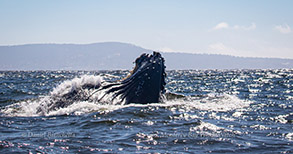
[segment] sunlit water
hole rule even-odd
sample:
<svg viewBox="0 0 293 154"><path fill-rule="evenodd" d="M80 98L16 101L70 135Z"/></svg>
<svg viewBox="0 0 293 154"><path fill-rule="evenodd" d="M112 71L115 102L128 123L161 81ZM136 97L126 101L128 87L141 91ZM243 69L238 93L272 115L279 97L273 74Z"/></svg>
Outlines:
<svg viewBox="0 0 293 154"><path fill-rule="evenodd" d="M78 86L83 83L95 83L121 79L127 75L129 71L102 71L98 72L72 71L38 71L30 72L4 71L0 72L0 153L9 153L13 152L26 153L63 153L127 153L131 152L142 153L172 153L176 152L183 153L206 153L210 152L221 153L293 153L293 70L212 70L168 71L166 90L170 92L185 95L185 97L169 99L163 102L145 105L137 104L122 105L118 104L102 104L90 101L78 101L64 108L57 109L43 114L36 113L36 108L45 103L49 102L53 95L64 92Z"/></svg>

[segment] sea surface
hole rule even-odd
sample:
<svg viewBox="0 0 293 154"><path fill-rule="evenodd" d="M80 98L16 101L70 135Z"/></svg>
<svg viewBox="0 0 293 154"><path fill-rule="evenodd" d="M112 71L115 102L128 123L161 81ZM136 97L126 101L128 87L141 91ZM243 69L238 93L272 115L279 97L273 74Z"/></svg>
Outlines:
<svg viewBox="0 0 293 154"><path fill-rule="evenodd" d="M130 71L0 71L0 153L142 153L293 153L293 69L280 69L278 70L179 70L167 71L167 82L166 89L168 93L175 93L183 97L168 97L164 102L144 105L140 104L131 104L127 105L111 103L108 104L90 101L77 101L66 107L39 114L36 110L40 105L49 102L57 94L79 86L85 83L92 83L112 81L124 78Z"/></svg>

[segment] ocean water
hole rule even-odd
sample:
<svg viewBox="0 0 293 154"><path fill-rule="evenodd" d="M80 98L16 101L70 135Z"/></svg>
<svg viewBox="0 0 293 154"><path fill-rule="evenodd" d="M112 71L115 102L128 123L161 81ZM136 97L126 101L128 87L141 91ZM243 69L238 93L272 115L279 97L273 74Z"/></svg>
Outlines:
<svg viewBox="0 0 293 154"><path fill-rule="evenodd" d="M166 88L167 92L179 94L184 97L172 97L170 94L164 102L144 105L140 104L131 104L127 105L111 103L107 104L93 101L77 101L65 107L43 112L36 112L41 105L48 104L57 96L88 83L97 84L101 82L118 80L126 76L130 71L0 71L0 153L293 153L293 69L281 69L279 70L187 70L183 71L177 70L167 72L167 83Z"/></svg>

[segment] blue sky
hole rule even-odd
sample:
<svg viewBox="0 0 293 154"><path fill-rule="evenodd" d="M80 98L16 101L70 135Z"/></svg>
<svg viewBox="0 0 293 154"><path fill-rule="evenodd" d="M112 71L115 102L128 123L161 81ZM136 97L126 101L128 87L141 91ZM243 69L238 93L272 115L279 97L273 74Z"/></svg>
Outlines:
<svg viewBox="0 0 293 154"><path fill-rule="evenodd" d="M0 45L10 45L44 43L72 43L85 44L89 43L114 41L134 44L148 49L171 52L207 53L224 54L249 57L270 57L293 58L293 1L289 0L212 0L204 0L200 1L194 0L148 0L144 1L136 0L115 0L50 0L46 1L36 0L27 0L23 1L13 0L0 0Z"/></svg>

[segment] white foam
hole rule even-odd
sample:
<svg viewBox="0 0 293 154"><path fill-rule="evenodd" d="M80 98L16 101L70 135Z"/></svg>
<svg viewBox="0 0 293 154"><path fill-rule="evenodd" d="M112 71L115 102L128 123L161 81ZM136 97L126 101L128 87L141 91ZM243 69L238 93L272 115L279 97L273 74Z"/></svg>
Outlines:
<svg viewBox="0 0 293 154"><path fill-rule="evenodd" d="M238 118L242 116L243 112L239 111L235 111L232 115L234 117Z"/></svg>
<svg viewBox="0 0 293 154"><path fill-rule="evenodd" d="M197 126L189 128L191 132L195 132L201 134L213 137L213 136L217 136L222 133L224 132L224 133L241 134L243 134L239 131L237 131L221 127L218 126L210 123L205 122L201 122L201 124Z"/></svg>
<svg viewBox="0 0 293 154"><path fill-rule="evenodd" d="M289 133L285 135L285 138L290 141L293 141L293 132L291 133Z"/></svg>
<svg viewBox="0 0 293 154"><path fill-rule="evenodd" d="M61 108L55 111L52 111L48 113L48 116L72 114L77 115L79 115L94 112L110 112L124 107L121 105L108 105L96 104L93 102L83 101L81 102L77 102L65 108Z"/></svg>
<svg viewBox="0 0 293 154"><path fill-rule="evenodd" d="M195 109L199 110L212 111L220 111L224 112L247 107L252 103L251 101L239 99L238 97L234 95L224 94L219 95L215 94L209 94L207 97L199 99L200 100L183 100L167 101L167 103L172 104L184 105L185 108L189 110L193 110Z"/></svg>
<svg viewBox="0 0 293 154"><path fill-rule="evenodd" d="M250 126L250 128L252 128L260 130L265 130L270 129L270 128L263 125L257 124L255 125Z"/></svg>
<svg viewBox="0 0 293 154"><path fill-rule="evenodd" d="M165 107L167 110L185 112L198 110L205 111L220 111L224 112L247 107L252 103L250 101L242 100L235 95L223 94L219 94L211 93L204 97L200 98L186 98L179 100L167 100L162 103L142 104L135 104L123 105L123 103L116 103L118 97L110 102L98 102L91 100L90 101L78 100L67 106L66 107L52 110L49 110L52 105L52 101L54 104L54 98L61 97L65 94L69 93L75 90L82 89L82 86L88 84L93 85L100 86L102 81L102 77L98 76L90 75L85 75L80 77L69 80L63 82L55 88L46 96L42 96L37 99L24 101L7 106L0 112L7 116L45 116L64 115L73 114L77 115L89 113L94 112L110 112L119 109L127 107L145 107L150 106ZM103 91L100 93L96 93L93 98L102 96ZM234 117L241 116L235 114ZM36 112L41 109L42 112ZM111 100L112 99L104 98L107 100ZM106 97L112 97L110 95ZM226 119L229 120L234 120L232 119Z"/></svg>
<svg viewBox="0 0 293 154"><path fill-rule="evenodd" d="M275 117L270 117L270 119L276 122L283 123L281 124L285 124L289 121L286 119L290 114L286 114L284 115L279 115Z"/></svg>

